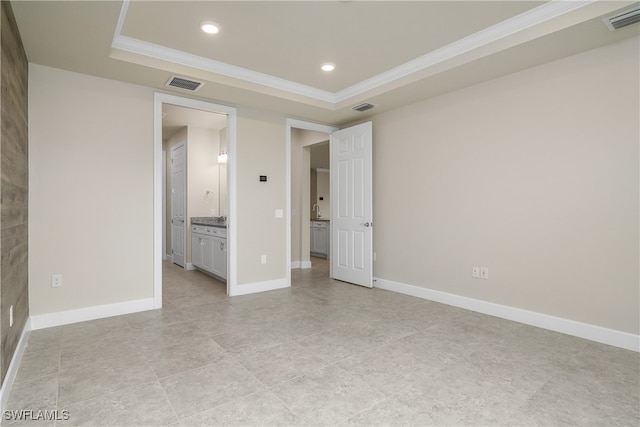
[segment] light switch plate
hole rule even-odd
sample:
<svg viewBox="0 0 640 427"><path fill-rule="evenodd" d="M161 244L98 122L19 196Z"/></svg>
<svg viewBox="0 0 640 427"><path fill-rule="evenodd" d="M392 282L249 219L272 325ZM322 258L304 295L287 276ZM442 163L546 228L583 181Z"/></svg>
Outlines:
<svg viewBox="0 0 640 427"><path fill-rule="evenodd" d="M275 212L275 217L278 218L283 218L283 210L281 209L276 209Z"/></svg>

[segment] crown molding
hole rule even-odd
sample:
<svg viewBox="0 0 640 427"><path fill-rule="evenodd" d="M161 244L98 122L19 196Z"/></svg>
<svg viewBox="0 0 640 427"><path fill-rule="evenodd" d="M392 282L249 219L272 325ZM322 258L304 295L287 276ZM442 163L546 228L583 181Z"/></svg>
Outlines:
<svg viewBox="0 0 640 427"><path fill-rule="evenodd" d="M337 103L334 93L312 87L233 65L191 54L185 52L121 35L115 35L111 48L185 66L207 72L279 90L333 104Z"/></svg>
<svg viewBox="0 0 640 427"><path fill-rule="evenodd" d="M490 44L527 29L551 20L591 4L597 0L568 1L562 0L552 0L542 5L470 35L382 73L339 91L335 94L337 102L342 102L350 98L359 96L370 90L389 84L401 79Z"/></svg>
<svg viewBox="0 0 640 427"><path fill-rule="evenodd" d="M552 0L528 11L470 35L405 63L334 93L219 61L206 58L122 35L122 31L128 10L130 0L124 0L116 27L111 48L155 59L185 66L217 75L223 76L327 103L335 109L338 104L363 95L374 89L383 87L445 62L541 24L582 8L600 0Z"/></svg>

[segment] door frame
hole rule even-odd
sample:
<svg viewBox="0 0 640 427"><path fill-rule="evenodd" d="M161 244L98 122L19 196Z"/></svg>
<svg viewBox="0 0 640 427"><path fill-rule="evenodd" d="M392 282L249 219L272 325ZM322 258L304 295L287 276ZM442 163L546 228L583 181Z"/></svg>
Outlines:
<svg viewBox="0 0 640 427"><path fill-rule="evenodd" d="M227 150L228 154L227 169L228 178L227 185L228 197L227 202L228 206L227 225L228 234L227 283L227 295L234 294L237 287L237 200L236 195L237 187L236 183L237 157L236 153L237 137L237 109L232 107L159 92L154 92L154 111L153 116L154 130L153 153L154 160L153 181L154 192L153 197L153 291L154 308L162 308L162 264L163 219L162 170L165 166L162 163L162 107L163 103L218 113L223 113L227 115Z"/></svg>
<svg viewBox="0 0 640 427"><path fill-rule="evenodd" d="M298 119L286 118L286 206L286 211L288 214L286 217L286 264L287 284L291 287L291 214L292 210L291 201L291 135L293 128L305 130L316 131L326 133L330 135L339 128L332 126L319 124ZM331 151L331 138L329 138L330 149ZM334 196L330 195L330 199Z"/></svg>

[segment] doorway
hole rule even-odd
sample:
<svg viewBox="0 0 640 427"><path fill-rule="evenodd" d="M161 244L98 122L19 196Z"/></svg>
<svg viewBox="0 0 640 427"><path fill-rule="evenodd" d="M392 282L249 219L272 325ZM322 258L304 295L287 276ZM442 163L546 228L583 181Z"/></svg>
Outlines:
<svg viewBox="0 0 640 427"><path fill-rule="evenodd" d="M303 148L305 144L311 145L329 136L330 168L330 197L332 222L329 227L330 245L330 271L331 278L368 287L373 287L372 202L372 121L340 130L327 126L287 118L286 150L287 154L287 207L290 212L287 242L287 252L289 263L288 280L291 284L291 268L309 268L311 264L310 259L306 267L304 258L307 252L307 243L306 236L311 216L304 203L301 194L307 186L305 180L308 156ZM311 135L318 133L324 133L319 140L309 142L304 137L297 141L294 134L301 131L312 131ZM301 192L293 182L297 180L301 182ZM295 235L296 230L301 238Z"/></svg>
<svg viewBox="0 0 640 427"><path fill-rule="evenodd" d="M167 176L165 212L168 221L163 229L166 235L166 241L170 244L166 249L166 257L176 264L190 270L194 268L190 251L191 247L190 217L226 217L228 213L227 200L226 158L222 155L226 153L227 115L215 112L205 111L163 103L162 133L163 137L163 152L167 152L166 176Z"/></svg>
<svg viewBox="0 0 640 427"><path fill-rule="evenodd" d="M289 155L288 168L288 182L287 203L289 212L288 241L287 249L289 262L288 275L288 280L291 284L291 268L297 268L308 269L312 267L311 250L312 223L311 219L316 218L319 207L314 211L313 206L317 204L317 191L313 201L312 198L312 147L325 147L327 154L330 150L330 135L337 128L287 118L287 151ZM326 158L324 167L319 167L328 179L329 162ZM330 218L330 212L326 211L326 219ZM329 231L328 227L325 232L328 237ZM315 171L317 177L318 164Z"/></svg>
<svg viewBox="0 0 640 427"><path fill-rule="evenodd" d="M168 106L185 109L218 114L226 116L226 130L225 134L226 144L226 194L224 198L226 202L226 208L220 209L220 199L216 198L215 208L212 198L217 194L220 198L220 187L203 189L201 198L206 207L200 209L208 209L203 216L227 216L227 280L226 293L231 294L236 286L237 255L236 232L236 156L237 112L235 108L220 105L167 94L156 93L154 99L154 255L153 259L154 267L154 308L162 308L162 261L167 255L166 248L172 246L167 230L168 226L162 218L168 217L165 208L165 204L170 201L170 197L164 193L166 189L163 177L167 176L165 164L162 159L168 157L163 151L163 107ZM185 221L186 225L186 234L190 234L188 225L189 209L187 209Z"/></svg>

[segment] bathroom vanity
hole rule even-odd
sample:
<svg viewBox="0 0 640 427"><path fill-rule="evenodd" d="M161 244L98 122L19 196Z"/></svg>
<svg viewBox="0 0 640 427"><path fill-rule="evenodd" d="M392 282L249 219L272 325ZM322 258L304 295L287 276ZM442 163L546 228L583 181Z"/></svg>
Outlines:
<svg viewBox="0 0 640 427"><path fill-rule="evenodd" d="M195 217L191 219L191 258L193 266L200 270L212 275L221 280L226 281L227 275L227 231L226 222L207 217Z"/></svg>
<svg viewBox="0 0 640 427"><path fill-rule="evenodd" d="M325 258L329 257L329 247L330 240L329 236L330 232L330 224L329 220L311 220L310 241L310 250L311 256Z"/></svg>

